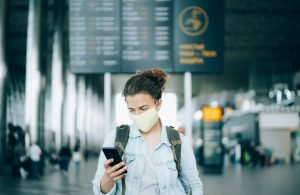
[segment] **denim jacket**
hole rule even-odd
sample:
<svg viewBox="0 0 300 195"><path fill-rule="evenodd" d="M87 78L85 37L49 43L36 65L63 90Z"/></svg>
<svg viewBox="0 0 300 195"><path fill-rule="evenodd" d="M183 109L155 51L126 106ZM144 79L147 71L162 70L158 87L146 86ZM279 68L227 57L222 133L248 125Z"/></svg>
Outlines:
<svg viewBox="0 0 300 195"><path fill-rule="evenodd" d="M179 195L186 194L185 190L189 188L188 183L191 187L193 195L203 195L203 190L202 183L199 177L195 159L191 146L186 137L181 136L181 164L183 176L178 177L178 173L176 167L170 143L167 136L166 127L162 126L161 140L153 152L154 164L160 192L160 194L167 195ZM147 144L137 127L131 125L130 130L129 139L124 153L126 161L126 165L128 169L128 173L125 174L126 190L126 195L138 195L140 188L142 175L144 171L145 160L145 156L147 149ZM103 163L106 159L102 151L101 151L98 163L98 167L94 178L92 182L93 184L93 190L95 195L101 195L103 194L100 189L100 180L105 171ZM109 195L121 195L122 185L121 179L114 183L113 187L110 192L106 193ZM116 134L116 130L113 130L107 137L102 147L113 147Z"/></svg>

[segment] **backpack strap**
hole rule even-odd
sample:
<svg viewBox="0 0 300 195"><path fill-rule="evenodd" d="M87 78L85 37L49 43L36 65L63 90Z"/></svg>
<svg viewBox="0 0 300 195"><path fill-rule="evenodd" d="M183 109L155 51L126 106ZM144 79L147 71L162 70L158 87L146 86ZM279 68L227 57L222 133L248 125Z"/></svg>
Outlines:
<svg viewBox="0 0 300 195"><path fill-rule="evenodd" d="M117 149L121 157L122 157L125 151L126 146L129 138L130 127L127 125L121 125L116 127L116 131L115 146Z"/></svg>
<svg viewBox="0 0 300 195"><path fill-rule="evenodd" d="M170 126L168 126L166 127L168 139L172 146L173 155L175 163L176 163L176 166L178 173L179 178L181 176L185 177L187 179L185 175L182 173L181 164L181 141L179 132L172 127ZM185 181L180 180L182 184L184 184L188 185L189 189L186 189L186 192L190 195L192 195L192 189L188 181L184 182Z"/></svg>
<svg viewBox="0 0 300 195"><path fill-rule="evenodd" d="M167 132L168 139L172 146L172 148L174 160L176 164L177 171L180 173L181 171L181 164L180 166L181 160L181 141L180 137L179 132L172 127L167 126L166 128Z"/></svg>
<svg viewBox="0 0 300 195"><path fill-rule="evenodd" d="M125 151L126 146L129 138L130 128L128 125L121 125L116 127L116 133L115 144L114 144L118 151L121 157L122 157ZM122 195L125 195L126 188L125 183L125 178L123 175L122 180Z"/></svg>

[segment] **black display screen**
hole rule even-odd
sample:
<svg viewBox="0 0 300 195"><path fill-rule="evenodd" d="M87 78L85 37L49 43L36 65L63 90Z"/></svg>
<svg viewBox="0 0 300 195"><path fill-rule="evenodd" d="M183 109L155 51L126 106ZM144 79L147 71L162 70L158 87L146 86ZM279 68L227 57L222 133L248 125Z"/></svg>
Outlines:
<svg viewBox="0 0 300 195"><path fill-rule="evenodd" d="M69 0L70 59L71 70L76 73L102 73L106 72L127 73L154 67L159 67L168 72L218 72L222 70L223 64L224 30L224 1L218 0L213 2L209 1L158 0L151 1L143 0Z"/></svg>

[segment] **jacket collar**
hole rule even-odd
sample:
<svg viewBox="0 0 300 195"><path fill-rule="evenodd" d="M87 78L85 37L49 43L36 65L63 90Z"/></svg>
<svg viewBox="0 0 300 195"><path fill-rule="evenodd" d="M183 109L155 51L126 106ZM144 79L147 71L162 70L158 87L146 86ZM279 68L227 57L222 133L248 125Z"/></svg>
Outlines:
<svg viewBox="0 0 300 195"><path fill-rule="evenodd" d="M169 146L171 146L171 145L168 138L166 128L166 126L162 126L162 130L161 141L160 140L161 144L165 144Z"/></svg>
<svg viewBox="0 0 300 195"><path fill-rule="evenodd" d="M138 137L142 136L141 132L139 130L135 125L131 125L130 128L129 138L130 137Z"/></svg>

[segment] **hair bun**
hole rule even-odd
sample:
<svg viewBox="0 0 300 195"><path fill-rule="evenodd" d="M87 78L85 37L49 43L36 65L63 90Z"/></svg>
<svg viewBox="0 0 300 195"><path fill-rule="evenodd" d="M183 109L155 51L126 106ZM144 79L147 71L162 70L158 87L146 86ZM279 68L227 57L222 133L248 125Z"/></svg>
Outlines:
<svg viewBox="0 0 300 195"><path fill-rule="evenodd" d="M149 69L142 72L140 73L143 75L149 78L155 82L155 84L156 82L158 86L163 92L165 89L165 85L167 77L168 77L167 74L160 69L158 68L152 68L154 69Z"/></svg>

